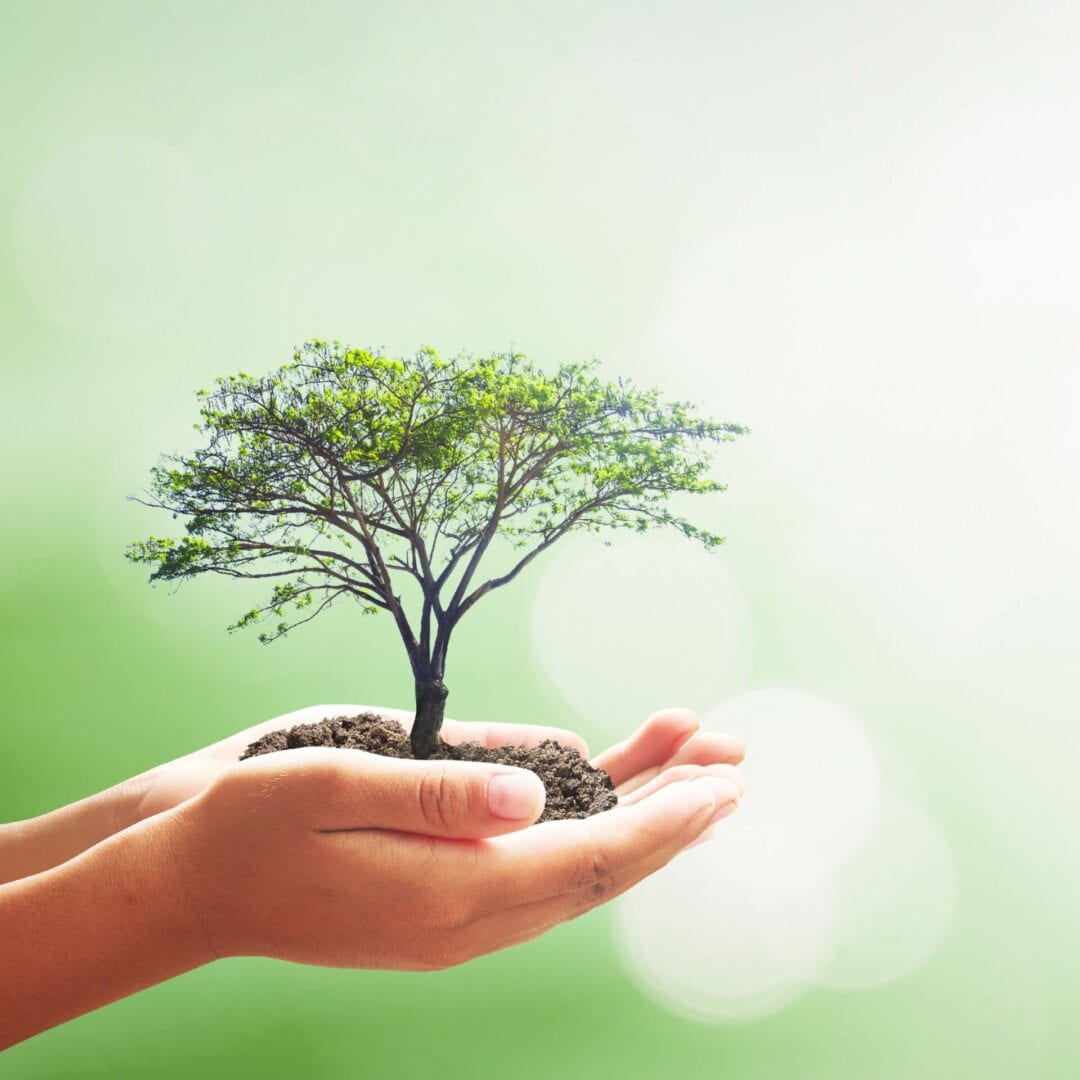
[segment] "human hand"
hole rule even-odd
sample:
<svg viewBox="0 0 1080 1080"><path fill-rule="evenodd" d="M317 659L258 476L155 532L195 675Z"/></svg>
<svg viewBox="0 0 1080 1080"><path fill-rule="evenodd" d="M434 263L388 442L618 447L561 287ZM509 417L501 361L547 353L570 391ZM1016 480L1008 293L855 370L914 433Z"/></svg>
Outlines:
<svg viewBox="0 0 1080 1080"><path fill-rule="evenodd" d="M17 879L52 867L142 820L172 808L199 793L236 762L248 744L269 731L331 716L367 711L368 705L325 705L305 708L250 727L218 742L151 769L98 794L31 820L0 827L0 882ZM656 713L632 736L597 757L592 763L611 773L620 801L627 803L673 779L687 779L701 771L730 779L741 789L741 779L725 767L742 759L742 745L731 736L697 733L697 721L688 710L670 709ZM466 723L447 719L441 733L449 743L471 740L492 747L510 742L530 746L551 738L588 756L586 742L576 733L560 728L499 723ZM381 707L378 711L399 721L408 731L413 714Z"/></svg>
<svg viewBox="0 0 1080 1080"><path fill-rule="evenodd" d="M407 732L411 730L414 714L398 709L358 704L330 704L305 707L242 730L222 740L132 778L122 785L126 814L133 821L167 810L200 792L237 761L248 745L269 732L339 716L351 716L366 712L374 712L399 722ZM440 733L447 742L454 744L473 741L492 748L506 744L535 746L545 739L552 739L564 746L573 747L587 758L588 750L585 741L574 732L557 727L503 723L464 722L446 718Z"/></svg>
<svg viewBox="0 0 1080 1080"><path fill-rule="evenodd" d="M627 739L609 748L592 760L591 764L606 771L612 779L620 805L629 805L656 791L665 784L707 775L729 782L738 792L728 807L727 814L737 809L739 799L745 791L745 782L738 766L745 757L745 749L740 739L730 734L701 731L695 714L688 709L668 708L652 714L639 729Z"/></svg>
<svg viewBox="0 0 1080 1080"><path fill-rule="evenodd" d="M343 714L354 715L370 707L355 705L325 705L305 708L250 727L215 743L141 773L106 790L34 818L0 825L0 885L59 865L104 840L152 816L168 810L201 792L236 761L249 744L269 731ZM507 742L531 745L549 738L588 754L584 742L574 733L558 728L504 724L475 724L447 720L442 734L450 742L474 740L492 747ZM408 729L412 722L412 713L380 708L379 712L398 720Z"/></svg>
<svg viewBox="0 0 1080 1080"><path fill-rule="evenodd" d="M449 966L537 935L616 896L664 864L732 806L738 790L731 776L708 772L721 763L677 762L662 784L660 775L642 781L621 806L587 819L549 822L526 829L543 808L542 784L528 771L479 763L405 760L325 748L305 748L233 763L199 794L157 820L169 830L168 853L213 956L256 954L331 966L427 970ZM489 782L497 774L523 782L519 811L506 819L492 811ZM674 727L669 720L651 720L643 738L625 747L651 759ZM677 774L684 765L697 772Z"/></svg>
<svg viewBox="0 0 1080 1080"><path fill-rule="evenodd" d="M615 780L620 804L600 816L530 826L542 809L542 787L526 770L475 763L402 760L314 747L238 762L242 747L270 727L326 714L322 708L269 722L144 775L129 793L143 819L89 840L110 816L108 793L65 810L49 844L27 842L39 862L51 842L51 861L22 873L9 859L9 885L0 884L0 951L8 961L0 985L0 1047L224 955L256 953L319 964L423 970L445 967L530 938L621 893L665 863L736 805L742 745L730 737L698 733L693 715L677 709L655 714L634 735L593 760ZM475 738L490 745L552 737L551 730L448 724L448 737ZM516 809L488 798L492 776L510 773L525 785ZM576 735L557 736L587 752ZM17 848L23 823L12 827Z"/></svg>
<svg viewBox="0 0 1080 1080"><path fill-rule="evenodd" d="M742 793L745 783L735 767L743 760L745 750L740 740L728 734L700 732L696 716L688 709L670 708L653 713L632 735L593 758L591 764L609 773L621 803L628 804L668 782L707 774L730 780ZM224 739L124 782L125 812L132 822L169 809L198 793L236 762L249 744L268 732L329 717L373 711L398 721L409 732L414 714L397 709L359 705L324 705L307 707L252 726ZM455 721L446 718L440 735L452 745L470 740L492 748L507 744L534 746L549 738L589 756L587 744L579 734L563 728L536 725Z"/></svg>

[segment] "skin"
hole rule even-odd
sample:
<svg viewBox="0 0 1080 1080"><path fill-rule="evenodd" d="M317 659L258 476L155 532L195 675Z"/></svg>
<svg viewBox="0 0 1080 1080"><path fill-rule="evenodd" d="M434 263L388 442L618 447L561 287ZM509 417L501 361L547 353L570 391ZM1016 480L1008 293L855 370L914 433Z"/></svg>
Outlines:
<svg viewBox="0 0 1080 1080"><path fill-rule="evenodd" d="M622 893L707 834L713 824L736 809L742 790L742 744L731 736L700 732L693 713L673 708L652 715L635 734L592 759L612 776L620 802L613 810L588 819L534 824L543 807L543 784L526 770L480 763L397 760L355 751L309 748L236 761L245 746L266 731L327 716L355 714L368 706L316 706L265 722L49 815L0 827L0 1049L153 984L226 956L258 955L327 966L422 971L441 969L532 938ZM559 728L445 721L446 740L533 745L547 737L589 753L581 737ZM378 708L409 727L412 714Z"/></svg>

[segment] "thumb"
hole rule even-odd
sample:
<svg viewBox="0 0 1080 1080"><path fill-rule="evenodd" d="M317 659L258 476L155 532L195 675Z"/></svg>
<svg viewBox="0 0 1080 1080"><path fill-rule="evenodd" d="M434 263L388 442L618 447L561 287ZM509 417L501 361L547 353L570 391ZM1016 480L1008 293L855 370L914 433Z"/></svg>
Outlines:
<svg viewBox="0 0 1080 1080"><path fill-rule="evenodd" d="M296 792L307 809L305 815L313 827L321 831L382 829L464 839L490 837L519 830L535 822L544 809L545 789L539 777L527 769L474 762L438 761L391 758L351 749L317 749L288 751L298 770L289 780L290 789L298 782L302 790Z"/></svg>

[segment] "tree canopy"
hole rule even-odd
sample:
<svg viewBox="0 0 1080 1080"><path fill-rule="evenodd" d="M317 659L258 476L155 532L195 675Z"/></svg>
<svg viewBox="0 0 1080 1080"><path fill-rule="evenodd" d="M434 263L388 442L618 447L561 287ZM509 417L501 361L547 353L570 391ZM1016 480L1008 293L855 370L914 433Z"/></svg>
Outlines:
<svg viewBox="0 0 1080 1080"><path fill-rule="evenodd" d="M599 377L596 362L564 363L549 375L517 352L445 358L429 347L403 358L316 339L296 351L289 363L268 375L230 374L199 393L201 449L161 459L142 502L168 510L185 524L182 538L152 536L129 546L129 559L153 566L152 580L179 580L206 573L265 580L272 586L265 602L244 612L232 628L271 620L260 640L272 641L341 601L352 601L365 613L387 611L394 620L417 678L442 679L451 632L463 615L488 593L509 583L541 553L572 530L671 528L713 549L723 538L696 526L667 505L674 494L717 492L724 486L708 476L712 448L747 430L740 425L701 418L687 402L664 402L657 391ZM487 577L480 565L497 535L513 545L514 561ZM401 583L407 577L420 588L419 610L408 610Z"/></svg>

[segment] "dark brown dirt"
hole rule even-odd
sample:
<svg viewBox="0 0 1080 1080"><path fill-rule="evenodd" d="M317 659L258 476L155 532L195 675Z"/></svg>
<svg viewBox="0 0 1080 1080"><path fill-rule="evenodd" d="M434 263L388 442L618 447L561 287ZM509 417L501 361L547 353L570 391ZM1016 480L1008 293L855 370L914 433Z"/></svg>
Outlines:
<svg viewBox="0 0 1080 1080"><path fill-rule="evenodd" d="M592 766L575 750L548 739L531 748L506 745L491 749L474 742L452 745L440 740L440 750L433 759L489 762L528 768L543 780L547 794L545 806L539 821L587 817L610 809L617 803L612 783L607 773ZM309 746L322 746L356 749L398 758L413 758L409 736L397 720L386 719L375 713L368 712L352 717L339 717L271 732L249 745L240 760L277 751Z"/></svg>

